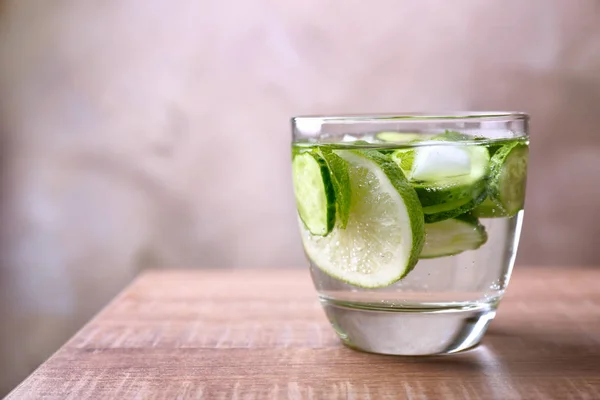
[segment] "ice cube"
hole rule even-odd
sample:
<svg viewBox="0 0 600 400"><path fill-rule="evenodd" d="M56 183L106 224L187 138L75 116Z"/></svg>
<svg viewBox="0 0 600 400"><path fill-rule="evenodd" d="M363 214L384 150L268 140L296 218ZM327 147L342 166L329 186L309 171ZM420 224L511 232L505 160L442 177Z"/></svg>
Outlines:
<svg viewBox="0 0 600 400"><path fill-rule="evenodd" d="M471 166L470 154L468 150L465 146L452 146L444 145L442 146L422 147L417 149L413 164L412 179L416 180L431 181L439 180L444 178L470 174Z"/></svg>

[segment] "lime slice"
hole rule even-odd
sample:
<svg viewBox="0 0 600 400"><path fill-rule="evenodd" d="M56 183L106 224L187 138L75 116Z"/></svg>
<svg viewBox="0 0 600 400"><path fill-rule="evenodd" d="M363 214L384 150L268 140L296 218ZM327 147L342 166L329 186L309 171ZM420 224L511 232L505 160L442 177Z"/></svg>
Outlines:
<svg viewBox="0 0 600 400"><path fill-rule="evenodd" d="M425 225L425 243L420 256L421 259L442 257L456 255L468 250L475 250L482 246L487 240L487 234L484 226L480 224L476 217L466 214L455 218Z"/></svg>
<svg viewBox="0 0 600 400"><path fill-rule="evenodd" d="M292 163L294 190L296 198L297 208L299 216L307 230L313 235L325 236L333 229L335 222L335 214L336 210L335 193L329 169L324 159L314 151L297 154L294 157Z"/></svg>
<svg viewBox="0 0 600 400"><path fill-rule="evenodd" d="M313 236L308 229L302 229L302 238L305 251L314 264L330 276L359 287L368 288L384 287L390 285L404 277L416 264L423 245L424 235L423 213L416 194L397 165L387 157L374 150L338 150L334 152L347 162L352 196L350 204L348 223L345 230L338 225L325 237Z"/></svg>

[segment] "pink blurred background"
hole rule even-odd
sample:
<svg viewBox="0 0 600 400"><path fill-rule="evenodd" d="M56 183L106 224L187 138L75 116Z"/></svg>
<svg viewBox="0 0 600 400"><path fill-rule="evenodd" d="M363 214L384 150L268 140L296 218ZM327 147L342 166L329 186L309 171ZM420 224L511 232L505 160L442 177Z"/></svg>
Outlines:
<svg viewBox="0 0 600 400"><path fill-rule="evenodd" d="M305 267L295 220L290 178L289 117L296 114L460 110L520 110L532 114L532 153L524 229L518 266L558 265L599 265L600 119L600 2L595 0L423 1L367 1L181 0L65 1L0 0L0 151L2 171L0 217L0 396L19 382L144 268L206 268Z"/></svg>

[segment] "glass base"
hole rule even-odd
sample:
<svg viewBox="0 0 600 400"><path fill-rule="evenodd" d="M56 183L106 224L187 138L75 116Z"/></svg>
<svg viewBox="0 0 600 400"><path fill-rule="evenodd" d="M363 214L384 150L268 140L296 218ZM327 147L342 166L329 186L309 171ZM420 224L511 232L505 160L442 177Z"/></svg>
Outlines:
<svg viewBox="0 0 600 400"><path fill-rule="evenodd" d="M479 343L496 313L496 305L483 305L474 308L442 309L419 309L384 311L380 309L359 308L347 303L339 304L323 298L322 303L327 316L344 344L354 349L378 354L418 356L453 353L469 349Z"/></svg>

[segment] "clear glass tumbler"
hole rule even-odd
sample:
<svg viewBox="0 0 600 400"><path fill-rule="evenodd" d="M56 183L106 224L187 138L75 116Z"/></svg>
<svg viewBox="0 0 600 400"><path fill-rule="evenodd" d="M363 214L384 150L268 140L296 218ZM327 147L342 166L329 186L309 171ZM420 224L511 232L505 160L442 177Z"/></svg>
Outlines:
<svg viewBox="0 0 600 400"><path fill-rule="evenodd" d="M323 116L293 117L292 171L301 237L313 280L326 314L343 343L350 347L369 352L400 355L423 355L458 352L478 344L492 320L509 281L517 250L522 223L529 148L528 115L516 112L480 112L472 113Z"/></svg>

